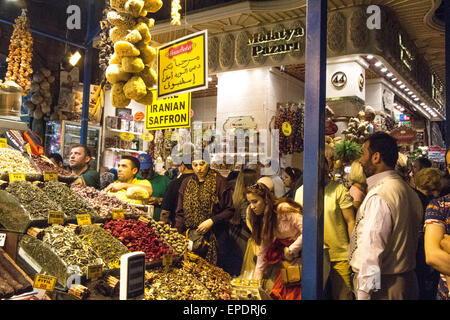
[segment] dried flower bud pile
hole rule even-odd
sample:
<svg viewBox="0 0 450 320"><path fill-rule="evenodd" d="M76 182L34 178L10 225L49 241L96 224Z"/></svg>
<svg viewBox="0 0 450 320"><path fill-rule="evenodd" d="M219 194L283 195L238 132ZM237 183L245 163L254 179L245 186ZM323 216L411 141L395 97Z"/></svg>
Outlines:
<svg viewBox="0 0 450 320"><path fill-rule="evenodd" d="M8 67L5 79L7 81L14 81L23 88L23 96L28 95L31 83L31 75L33 71L31 64L33 52L33 39L31 35L29 22L27 16L27 10L23 8L21 15L15 19L14 31L11 37L9 48L9 54L6 60Z"/></svg>
<svg viewBox="0 0 450 320"><path fill-rule="evenodd" d="M187 250L188 242L186 239L186 237L177 232L177 228L172 228L167 224L161 224L152 219L150 221L151 227L156 233L161 238L176 252L179 254L183 254Z"/></svg>
<svg viewBox="0 0 450 320"><path fill-rule="evenodd" d="M133 216L141 216L144 212L126 202L122 201L116 197L110 195L103 191L100 191L92 187L88 187L80 185L72 185L71 190L75 192L89 203L97 212L100 217L105 218L112 218L112 210L117 209L124 209L126 214Z"/></svg>
<svg viewBox="0 0 450 320"><path fill-rule="evenodd" d="M131 252L142 251L146 253L146 262L162 259L162 256L166 254L174 254L173 250L157 236L153 230L140 221L131 219L127 220L121 219L119 220L112 220L105 224L104 228L112 234L116 238L122 242Z"/></svg>

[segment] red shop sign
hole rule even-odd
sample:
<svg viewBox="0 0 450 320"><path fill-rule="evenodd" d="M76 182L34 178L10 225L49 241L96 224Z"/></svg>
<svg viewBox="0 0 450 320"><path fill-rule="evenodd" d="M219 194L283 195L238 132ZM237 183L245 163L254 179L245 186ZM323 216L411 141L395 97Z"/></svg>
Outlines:
<svg viewBox="0 0 450 320"><path fill-rule="evenodd" d="M417 139L417 133L414 129L406 127L400 127L402 128L397 128L391 132L391 136L395 138L396 139L398 144L410 144L414 143Z"/></svg>

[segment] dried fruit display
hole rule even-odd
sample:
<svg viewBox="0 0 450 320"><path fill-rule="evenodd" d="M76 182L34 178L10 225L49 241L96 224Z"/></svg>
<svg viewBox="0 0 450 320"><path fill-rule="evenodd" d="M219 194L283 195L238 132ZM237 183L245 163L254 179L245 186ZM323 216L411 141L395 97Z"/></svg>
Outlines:
<svg viewBox="0 0 450 320"><path fill-rule="evenodd" d="M104 228L125 245L131 252L142 251L146 253L146 262L162 259L162 256L166 254L174 254L173 250L156 235L155 231L139 220L126 219L122 219L118 220L111 220L104 225Z"/></svg>
<svg viewBox="0 0 450 320"><path fill-rule="evenodd" d="M189 252L185 254L185 258L183 261L183 268L185 271L194 275L207 287L216 299L226 300L230 299L231 291L231 276L222 269L209 263L202 258L192 253Z"/></svg>
<svg viewBox="0 0 450 320"><path fill-rule="evenodd" d="M353 141L359 144L362 144L366 138L370 135L370 131L369 127L370 123L367 121L358 119L358 118L353 117L349 119L349 120L347 129L341 132L345 135L345 139L348 140Z"/></svg>
<svg viewBox="0 0 450 320"><path fill-rule="evenodd" d="M158 236L162 239L176 252L181 255L187 250L188 242L185 236L179 233L176 228L172 228L167 224L163 224L159 223L152 219L148 221L150 221L150 227L155 231Z"/></svg>
<svg viewBox="0 0 450 320"><path fill-rule="evenodd" d="M100 191L94 188L80 185L72 185L71 190L75 192L89 203L96 211L98 215L102 218L112 218L113 214L112 211L115 209L125 209L125 215L131 217L137 217L141 216L146 213L141 210L130 204L121 200L114 196L110 195L103 191Z"/></svg>
<svg viewBox="0 0 450 320"><path fill-rule="evenodd" d="M145 295L145 300L213 300L214 298L205 286L191 274L181 269L171 268L167 271L162 268L156 268L146 272Z"/></svg>
<svg viewBox="0 0 450 320"><path fill-rule="evenodd" d="M0 173L11 173L16 172L14 173L35 174L40 174L31 164L29 160L22 155L22 153L17 150L7 147L9 148L0 148Z"/></svg>
<svg viewBox="0 0 450 320"><path fill-rule="evenodd" d="M79 238L71 228L66 227L59 225L54 225L44 229L45 234L43 238L42 242L50 247L57 256L68 266L78 266L80 269L82 274L86 274L88 265L97 265L101 260L99 255L86 243ZM102 262L103 267L106 268L108 267Z"/></svg>
<svg viewBox="0 0 450 320"><path fill-rule="evenodd" d="M139 103L147 105L151 104L154 96L150 90L156 82L158 76L152 66L156 57L156 49L149 45L151 39L150 30L154 25L154 20L146 17L148 12L155 13L162 7L162 0L111 0L110 3L112 10L107 13L107 20L112 26L109 33L110 40L114 43L114 52L109 61L109 65L106 70L106 77L108 82L112 84L111 97L112 106L119 108L124 108L133 100Z"/></svg>
<svg viewBox="0 0 450 320"><path fill-rule="evenodd" d="M106 263L110 269L120 268L120 259L121 255L128 253L129 251L124 245L103 228L97 225L87 225L82 227L79 236L83 242L87 243L102 259L104 263Z"/></svg>
<svg viewBox="0 0 450 320"><path fill-rule="evenodd" d="M179 12L181 9L180 0L172 0L171 7L171 25L172 25L180 26L181 24L181 20L180 22L181 16Z"/></svg>
<svg viewBox="0 0 450 320"><path fill-rule="evenodd" d="M0 248L0 299L8 298L14 295L19 295L26 292L32 291L32 284L24 275L14 264L12 259L8 257L4 250Z"/></svg>
<svg viewBox="0 0 450 320"><path fill-rule="evenodd" d="M14 81L23 88L23 96L27 96L29 92L31 83L31 76L33 72L31 64L33 52L33 39L30 30L30 25L27 16L27 9L22 9L21 15L15 19L15 23L13 33L11 37L9 48L9 54L6 60L8 67L5 79L7 81Z"/></svg>
<svg viewBox="0 0 450 320"><path fill-rule="evenodd" d="M55 181L50 181L43 184L42 190L47 194L50 199L59 204L63 212L69 217L73 218L80 214L88 214L94 217L98 216L95 213L93 208L82 198L76 193L70 190L70 188L65 184L61 182Z"/></svg>
<svg viewBox="0 0 450 320"><path fill-rule="evenodd" d="M36 219L43 220L47 220L49 212L54 211L61 211L61 207L56 203L48 197L48 195L37 186L27 181L12 181L5 190L10 194L17 198L20 203L30 215L30 219L34 220Z"/></svg>
<svg viewBox="0 0 450 320"><path fill-rule="evenodd" d="M70 172L60 167L55 165L52 161L45 156L43 155L38 155L40 156L33 155L31 159L34 164L42 173L47 172L56 172L60 175L65 176L71 176Z"/></svg>
<svg viewBox="0 0 450 320"><path fill-rule="evenodd" d="M105 0L105 7L103 11L103 17L100 23L101 29L99 46L101 50L99 54L99 67L104 74L108 66L108 62L110 59L114 51L113 47L113 43L109 37L109 33L112 26L107 19L107 14L111 11L110 0Z"/></svg>

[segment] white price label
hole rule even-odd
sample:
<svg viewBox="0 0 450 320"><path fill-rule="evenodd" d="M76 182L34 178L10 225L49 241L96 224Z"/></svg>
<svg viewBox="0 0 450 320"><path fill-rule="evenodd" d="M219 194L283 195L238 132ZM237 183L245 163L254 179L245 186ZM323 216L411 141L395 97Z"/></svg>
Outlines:
<svg viewBox="0 0 450 320"><path fill-rule="evenodd" d="M4 247L6 239L6 234L4 233L0 233L0 247Z"/></svg>
<svg viewBox="0 0 450 320"><path fill-rule="evenodd" d="M191 240L189 240L187 249L190 251L194 250L193 249L193 241Z"/></svg>

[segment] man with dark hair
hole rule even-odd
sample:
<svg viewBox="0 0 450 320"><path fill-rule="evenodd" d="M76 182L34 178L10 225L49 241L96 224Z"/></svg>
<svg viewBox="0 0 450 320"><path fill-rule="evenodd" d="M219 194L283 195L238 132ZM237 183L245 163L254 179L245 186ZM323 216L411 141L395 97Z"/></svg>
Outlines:
<svg viewBox="0 0 450 320"><path fill-rule="evenodd" d="M48 159L52 161L53 164L61 168L65 167L64 166L63 161L63 159L60 154L56 153L53 153L48 156Z"/></svg>
<svg viewBox="0 0 450 320"><path fill-rule="evenodd" d="M149 198L153 192L151 184L148 180L138 180L136 176L140 169L140 163L137 158L130 156L122 156L118 166L118 180L108 186L105 191L115 196L121 200L134 204L142 205L144 200ZM128 192L128 188L135 188L137 192L134 193L132 198Z"/></svg>
<svg viewBox="0 0 450 320"><path fill-rule="evenodd" d="M353 283L355 296L361 300L370 299L374 300L385 299L391 300L418 299L418 287L417 278L415 273L417 242L423 216L422 206L419 198L412 188L398 175L394 169L398 158L398 152L396 140L388 134L381 132L377 132L367 138L362 147L363 153L359 161L367 178L368 192L357 213L355 226L350 243L349 261L354 273Z"/></svg>
<svg viewBox="0 0 450 320"><path fill-rule="evenodd" d="M91 152L86 146L82 145L74 145L71 149L69 159L69 163L72 174L80 177L72 184L80 184L98 189L100 188L100 178L99 173L95 170L89 169L89 163L91 159Z"/></svg>

